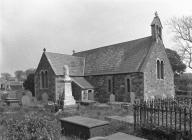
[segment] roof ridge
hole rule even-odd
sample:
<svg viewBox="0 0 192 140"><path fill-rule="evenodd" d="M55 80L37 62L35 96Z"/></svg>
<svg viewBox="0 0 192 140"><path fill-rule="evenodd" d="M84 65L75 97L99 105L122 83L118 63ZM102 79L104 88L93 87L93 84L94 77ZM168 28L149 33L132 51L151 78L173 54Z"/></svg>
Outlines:
<svg viewBox="0 0 192 140"><path fill-rule="evenodd" d="M94 50L101 49L107 47L109 47L117 45L126 43L131 42L132 42L144 39L149 38L152 36L147 36L145 37L139 38L132 40L119 43L115 43L115 44L108 45L101 47L99 47L91 49L78 52L74 53L75 54L82 53ZM75 56L77 55L72 55Z"/></svg>
<svg viewBox="0 0 192 140"><path fill-rule="evenodd" d="M48 53L60 55L65 55L66 56L79 58L83 58L85 57L76 56L68 54L59 53L51 52L45 52L45 54Z"/></svg>

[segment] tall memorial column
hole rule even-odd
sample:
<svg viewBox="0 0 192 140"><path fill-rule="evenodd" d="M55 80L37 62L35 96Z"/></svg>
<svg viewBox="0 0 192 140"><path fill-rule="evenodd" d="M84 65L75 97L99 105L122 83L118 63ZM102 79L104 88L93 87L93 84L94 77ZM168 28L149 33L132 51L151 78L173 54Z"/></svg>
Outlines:
<svg viewBox="0 0 192 140"><path fill-rule="evenodd" d="M76 103L76 102L72 94L72 81L70 77L69 76L69 69L67 65L64 65L64 69L63 67L64 71L64 107L71 106L71 105L75 105Z"/></svg>

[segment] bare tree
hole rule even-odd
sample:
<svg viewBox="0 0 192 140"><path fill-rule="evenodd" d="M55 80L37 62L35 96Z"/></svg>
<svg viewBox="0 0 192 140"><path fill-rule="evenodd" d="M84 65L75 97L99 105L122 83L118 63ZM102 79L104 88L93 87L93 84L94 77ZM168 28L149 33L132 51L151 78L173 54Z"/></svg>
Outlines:
<svg viewBox="0 0 192 140"><path fill-rule="evenodd" d="M168 23L169 26L171 30L174 34L174 39L179 48L179 53L180 53L182 58L189 68L192 69L192 16L184 16L180 18L173 17Z"/></svg>

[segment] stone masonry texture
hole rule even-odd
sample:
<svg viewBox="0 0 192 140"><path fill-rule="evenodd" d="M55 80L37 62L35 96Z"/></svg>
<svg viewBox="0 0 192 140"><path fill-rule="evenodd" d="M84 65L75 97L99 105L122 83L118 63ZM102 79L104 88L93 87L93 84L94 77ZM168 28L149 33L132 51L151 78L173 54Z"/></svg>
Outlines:
<svg viewBox="0 0 192 140"><path fill-rule="evenodd" d="M43 53L42 59L41 57L40 63L35 73L35 90L36 98L39 100L43 99L41 98L43 97L41 97L43 93L47 93L50 101L55 101L55 75L50 65L49 64L47 59ZM40 72L43 70L47 70L48 72L48 88L44 89L41 89L40 86Z"/></svg>
<svg viewBox="0 0 192 140"><path fill-rule="evenodd" d="M111 93L108 93L108 87L107 82L108 78L112 78L113 84L113 92L115 95L117 101L130 101L129 96L130 93L126 93L125 90L125 79L128 77L130 77L131 83L131 92L135 92L136 98L143 98L144 85L143 82L143 73L132 73L128 74L123 74L109 75L105 76L107 75L100 76L102 75L96 76L89 76L85 77L87 81L89 81L95 87L95 99L102 102L107 102L109 101L109 97ZM126 99L122 98L125 97L126 97Z"/></svg>
<svg viewBox="0 0 192 140"><path fill-rule="evenodd" d="M146 99L152 97L152 96L157 97L168 96L172 96L175 94L174 85L174 78L172 69L166 54L165 49L161 41L158 41L160 42L154 44L151 51L152 51L148 59L148 61L144 70L144 91L145 95L144 95ZM165 61L164 62L164 79L157 79L157 67L156 63L157 59Z"/></svg>
<svg viewBox="0 0 192 140"><path fill-rule="evenodd" d="M131 82L131 89L130 91L135 93L135 97L141 99L147 99L153 97L172 96L175 94L174 85L174 77L171 66L167 57L164 46L161 40L152 43L153 45L150 50L149 54L146 59L147 59L145 66L144 64L143 72L137 72L117 74L99 75L85 76L84 78L91 84L95 87L94 92L95 90L95 100L102 102L108 102L111 93L115 94L116 101L130 101L130 93L128 93L126 89L127 87L126 83L126 79L129 78ZM56 83L57 78L61 78L64 76L56 76L47 59L45 55L43 54L39 65L36 71L35 76L35 93L38 100L41 100L41 95L46 92L49 96L49 100L55 101ZM48 89L40 89L40 73L43 69L48 71ZM164 79L157 79L157 71L156 66L157 59L164 62ZM72 82L72 89L73 95L76 100L81 100L81 90L82 90L79 86ZM110 94L108 91L108 79L112 79L112 91Z"/></svg>

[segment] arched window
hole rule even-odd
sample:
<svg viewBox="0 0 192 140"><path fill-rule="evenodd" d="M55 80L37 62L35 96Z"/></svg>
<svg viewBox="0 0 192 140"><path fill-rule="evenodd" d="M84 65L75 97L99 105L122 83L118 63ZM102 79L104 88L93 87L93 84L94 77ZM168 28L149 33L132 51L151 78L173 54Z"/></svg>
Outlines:
<svg viewBox="0 0 192 140"><path fill-rule="evenodd" d="M48 73L49 72L45 71L45 86L43 87L48 88Z"/></svg>
<svg viewBox="0 0 192 140"><path fill-rule="evenodd" d="M111 93L113 92L113 84L112 77L110 77L107 79L108 83L108 92Z"/></svg>
<svg viewBox="0 0 192 140"><path fill-rule="evenodd" d="M132 91L130 89L130 79L129 78L125 79L128 80L126 82L127 88L127 92L128 92Z"/></svg>
<svg viewBox="0 0 192 140"><path fill-rule="evenodd" d="M44 88L44 82L45 84L44 80L44 76L45 78L44 73L45 72L41 71L40 76L40 87L43 88Z"/></svg>
<svg viewBox="0 0 192 140"><path fill-rule="evenodd" d="M164 79L164 61L161 61L161 79Z"/></svg>
<svg viewBox="0 0 192 140"><path fill-rule="evenodd" d="M160 65L160 60L157 60L157 68L156 66L157 70L157 79L160 79L161 76L160 75L161 66Z"/></svg>
<svg viewBox="0 0 192 140"><path fill-rule="evenodd" d="M40 88L48 88L48 71L41 71L40 74Z"/></svg>
<svg viewBox="0 0 192 140"><path fill-rule="evenodd" d="M157 60L157 68L156 66L157 70L157 79L164 79L164 61L163 60L159 61L161 60Z"/></svg>

